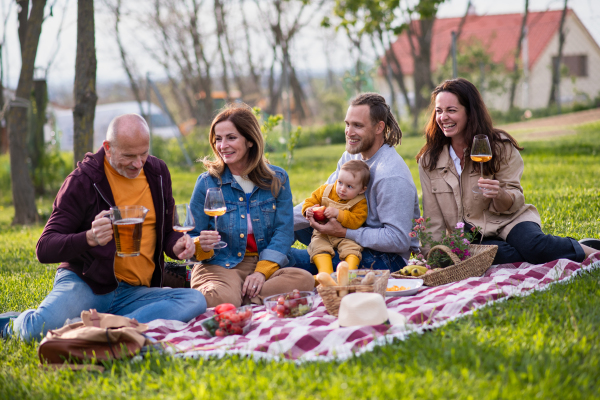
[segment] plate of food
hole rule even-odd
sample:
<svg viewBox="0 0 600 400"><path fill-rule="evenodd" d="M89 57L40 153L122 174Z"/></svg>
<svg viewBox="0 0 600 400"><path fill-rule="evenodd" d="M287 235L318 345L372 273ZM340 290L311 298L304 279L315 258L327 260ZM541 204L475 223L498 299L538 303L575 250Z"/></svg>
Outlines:
<svg viewBox="0 0 600 400"><path fill-rule="evenodd" d="M423 285L423 279L389 279L386 291L386 296L408 296L416 294L421 286Z"/></svg>

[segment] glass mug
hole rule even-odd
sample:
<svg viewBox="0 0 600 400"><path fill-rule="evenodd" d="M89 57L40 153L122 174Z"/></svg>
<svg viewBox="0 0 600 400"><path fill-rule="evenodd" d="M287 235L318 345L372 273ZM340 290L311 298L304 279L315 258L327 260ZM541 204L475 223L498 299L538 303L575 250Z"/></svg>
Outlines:
<svg viewBox="0 0 600 400"><path fill-rule="evenodd" d="M140 252L142 233L142 225L149 210L142 206L120 206L118 207L111 207L108 216L112 223L114 236L116 244L117 255L121 257L130 257L139 256Z"/></svg>

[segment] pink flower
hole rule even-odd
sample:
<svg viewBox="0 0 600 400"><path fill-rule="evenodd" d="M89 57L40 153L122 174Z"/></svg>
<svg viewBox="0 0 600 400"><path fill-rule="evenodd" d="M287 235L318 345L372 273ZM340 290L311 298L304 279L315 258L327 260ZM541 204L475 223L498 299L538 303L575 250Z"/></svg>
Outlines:
<svg viewBox="0 0 600 400"><path fill-rule="evenodd" d="M415 237L417 236L417 233L413 231L412 230L409 234L409 236L414 238Z"/></svg>
<svg viewBox="0 0 600 400"><path fill-rule="evenodd" d="M416 219L416 223L420 224L424 222L424 218L421 217L421 218Z"/></svg>
<svg viewBox="0 0 600 400"><path fill-rule="evenodd" d="M460 237L464 237L464 233L461 233Z"/></svg>
<svg viewBox="0 0 600 400"><path fill-rule="evenodd" d="M420 229L419 225L416 225L413 229L414 231L418 231Z"/></svg>
<svg viewBox="0 0 600 400"><path fill-rule="evenodd" d="M471 256L470 252L467 250L465 250L465 257L467 257Z"/></svg>
<svg viewBox="0 0 600 400"><path fill-rule="evenodd" d="M456 229L460 229L464 228L465 224L462 222L458 222L456 225Z"/></svg>
<svg viewBox="0 0 600 400"><path fill-rule="evenodd" d="M476 230L476 227L472 227L471 230L473 232L477 231Z"/></svg>
<svg viewBox="0 0 600 400"><path fill-rule="evenodd" d="M471 242L467 239L463 239L463 243L466 245L469 245L470 243Z"/></svg>

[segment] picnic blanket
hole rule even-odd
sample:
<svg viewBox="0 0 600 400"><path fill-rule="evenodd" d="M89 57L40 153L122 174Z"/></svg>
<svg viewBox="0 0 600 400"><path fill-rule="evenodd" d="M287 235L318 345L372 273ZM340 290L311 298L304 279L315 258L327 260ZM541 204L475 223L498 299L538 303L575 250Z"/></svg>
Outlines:
<svg viewBox="0 0 600 400"><path fill-rule="evenodd" d="M403 340L411 334L419 334L443 325L454 319L465 316L484 306L516 296L526 296L536 291L547 289L552 284L568 281L578 274L596 268L600 268L600 253L595 253L582 263L562 259L539 265L522 263L493 266L482 276L436 287L422 287L416 295L404 297L388 297L386 301L388 309L392 309L404 315L409 322L406 327L389 326L350 327L333 329L332 325L337 319L328 314L322 302L318 303L316 309L302 317L289 319L279 319L269 316L264 306L253 307L254 317L248 334L211 338L204 333L199 322L214 315L211 309L188 323L166 320L152 321L146 334L151 338L171 344L171 350L181 356L219 357L235 354L275 360L318 361L343 360L391 342L395 339Z"/></svg>

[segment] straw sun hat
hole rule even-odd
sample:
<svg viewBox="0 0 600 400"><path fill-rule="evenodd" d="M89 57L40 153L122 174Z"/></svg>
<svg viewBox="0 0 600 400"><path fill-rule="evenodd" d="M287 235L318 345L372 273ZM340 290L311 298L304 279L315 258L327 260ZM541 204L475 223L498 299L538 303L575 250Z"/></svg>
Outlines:
<svg viewBox="0 0 600 400"><path fill-rule="evenodd" d="M338 319L335 323L335 327L366 326L385 324L404 326L406 323L406 318L398 313L387 309L386 303L381 295L377 293L357 293L349 294L343 297L340 304Z"/></svg>

